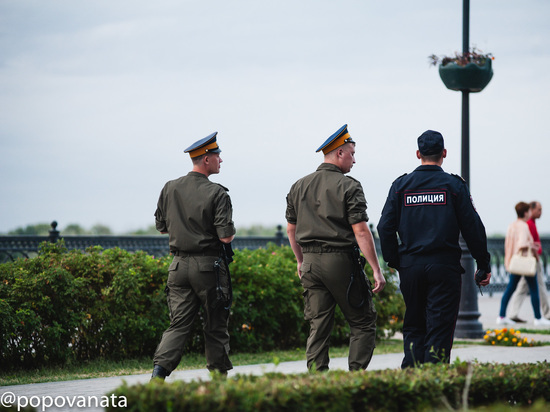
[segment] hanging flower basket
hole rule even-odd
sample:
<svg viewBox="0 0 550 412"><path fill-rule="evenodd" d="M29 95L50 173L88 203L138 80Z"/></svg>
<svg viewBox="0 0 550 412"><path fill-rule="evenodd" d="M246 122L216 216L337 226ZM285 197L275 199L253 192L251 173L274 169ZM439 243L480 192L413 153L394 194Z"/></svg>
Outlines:
<svg viewBox="0 0 550 412"><path fill-rule="evenodd" d="M434 55L430 56L431 62L434 66L439 63L439 73L443 82L448 89L457 91L480 92L486 87L492 78L493 74L492 65L492 54L480 54L475 49L471 52L461 54L457 54L453 57L445 57L441 59Z"/></svg>
<svg viewBox="0 0 550 412"><path fill-rule="evenodd" d="M461 66L456 63L447 63L449 64L439 66L439 74L443 82L448 89L459 91L480 92L488 85L493 75L491 60L487 59L484 65L481 66L475 63L470 63L465 66Z"/></svg>

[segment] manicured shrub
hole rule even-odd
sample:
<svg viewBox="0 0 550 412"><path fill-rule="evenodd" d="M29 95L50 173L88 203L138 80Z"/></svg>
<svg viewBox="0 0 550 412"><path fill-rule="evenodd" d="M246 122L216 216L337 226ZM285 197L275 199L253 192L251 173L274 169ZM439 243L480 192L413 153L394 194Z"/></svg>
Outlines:
<svg viewBox="0 0 550 412"><path fill-rule="evenodd" d="M237 250L230 268L232 273L234 297L230 320L231 345L238 351L263 351L277 348L284 349L294 348L303 346L307 335L308 328L303 319L302 288L296 273L296 265L292 251L289 247L278 247L271 245L266 249L246 250Z"/></svg>
<svg viewBox="0 0 550 412"><path fill-rule="evenodd" d="M79 282L61 265L51 263L61 255L62 250L52 249L54 253L48 253L39 258L30 259L26 261L18 260L12 265L6 264L0 265L2 283L0 287L0 303L2 326L0 341L2 362L7 365L15 363L25 366L33 366L44 363L60 363L66 360L71 350L69 346L73 332L78 327L80 314L75 309L73 304L79 293Z"/></svg>
<svg viewBox="0 0 550 412"><path fill-rule="evenodd" d="M234 262L230 266L232 277L234 300L229 321L232 351L255 352L275 349L304 348L309 331L309 324L304 321L303 308L303 290L298 276L295 257L290 247L281 247L271 244L266 248L251 250L235 250ZM377 324L377 337L381 339L393 335L402 328L402 320L405 308L401 294L397 290L395 271L386 271L387 283L385 289L374 297L375 306L378 313ZM337 307L331 341L332 345L345 345L349 343L349 327L339 308ZM194 349L199 350L203 344L200 322L195 326ZM366 272L373 284L372 272L367 264Z"/></svg>
<svg viewBox="0 0 550 412"><path fill-rule="evenodd" d="M427 364L421 369L365 371L358 372L336 371L312 374L287 375L272 373L261 376L238 376L224 380L183 382L179 381L161 384L154 382L132 386L123 385L114 392L118 398L125 395L129 410L136 411L233 411L305 411L320 410L328 412L357 411L413 411L436 410L462 410L464 406L477 407L498 403L510 406L531 405L547 405L550 400L550 365L546 362L535 364L476 364L458 363L451 365L441 364L435 365ZM112 406L108 411L121 410Z"/></svg>
<svg viewBox="0 0 550 412"><path fill-rule="evenodd" d="M58 244L42 243L38 257L0 264L0 363L9 367L31 367L97 358L128 358L152 355L169 323L168 311L164 292L171 256L157 258L141 252L131 253L118 248L104 250L100 247L89 248L84 252L77 250L68 251L61 240ZM234 297L229 326L232 350L236 352L253 352L277 349L304 348L309 328L303 317L302 287L296 272L296 263L291 248L271 245L265 249L235 251L234 261L231 265ZM400 328L404 307L401 295L397 293L392 273L387 273L388 282L384 291L374 297L378 315L378 336L383 337L392 334ZM335 345L347 344L350 330L338 309L331 343ZM188 351L203 352L202 311L186 346Z"/></svg>
<svg viewBox="0 0 550 412"><path fill-rule="evenodd" d="M158 338L167 325L167 311L162 291L164 287L168 262L167 258L156 259L142 252L132 253L117 248L105 250L99 247L89 248L85 253L77 250L67 251L62 241L57 244L42 243L38 258L22 259L0 265L0 317L2 324L0 332L0 358L2 365L9 367L34 367L43 365L64 363L70 360L94 359L100 357L118 358L150 355L158 342Z"/></svg>

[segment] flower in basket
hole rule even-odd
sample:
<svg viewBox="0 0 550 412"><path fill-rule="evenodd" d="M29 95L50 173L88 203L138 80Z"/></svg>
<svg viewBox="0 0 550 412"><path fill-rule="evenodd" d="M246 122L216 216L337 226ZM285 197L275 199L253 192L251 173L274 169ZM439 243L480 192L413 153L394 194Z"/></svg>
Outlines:
<svg viewBox="0 0 550 412"><path fill-rule="evenodd" d="M492 64L493 57L491 53L485 54L474 47L472 50L464 53L457 53L453 56L446 56L440 57L432 54L429 58L432 65L439 65L439 73L442 80L446 87L451 90L467 92L479 92L483 90L490 81L493 75Z"/></svg>
<svg viewBox="0 0 550 412"><path fill-rule="evenodd" d="M530 340L526 337L522 337L520 332L515 330L512 327L511 329L503 328L504 329L487 330L484 339L486 343L492 345L515 346L521 347L524 346L529 347L536 346L540 346L541 342L537 342L533 339Z"/></svg>
<svg viewBox="0 0 550 412"><path fill-rule="evenodd" d="M471 51L465 53L461 53L455 52L454 56L438 56L434 54L428 57L431 65L435 66L440 63L443 67L450 63L454 63L460 66L465 66L470 63L473 63L477 65L482 66L486 64L487 60L494 60L494 56L490 53L485 54L480 50L479 50L474 47Z"/></svg>

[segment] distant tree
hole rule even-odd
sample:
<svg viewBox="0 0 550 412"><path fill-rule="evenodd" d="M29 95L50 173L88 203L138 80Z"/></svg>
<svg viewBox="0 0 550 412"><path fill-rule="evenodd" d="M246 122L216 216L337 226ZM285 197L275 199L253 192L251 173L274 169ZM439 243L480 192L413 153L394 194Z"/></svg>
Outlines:
<svg viewBox="0 0 550 412"><path fill-rule="evenodd" d="M262 225L257 224L246 227L239 227L236 229L237 233L237 236L275 236L277 230L277 226L270 226L266 227Z"/></svg>
<svg viewBox="0 0 550 412"><path fill-rule="evenodd" d="M151 225L145 229L139 229L128 233L128 235L158 235L161 233L159 232L158 232L155 225Z"/></svg>
<svg viewBox="0 0 550 412"><path fill-rule="evenodd" d="M112 235L112 232L110 228L104 225L100 224L95 224L91 229L91 234L96 235Z"/></svg>
<svg viewBox="0 0 550 412"><path fill-rule="evenodd" d="M87 231L78 224L73 223L68 225L63 229L61 230L61 234L64 235L83 235L87 234Z"/></svg>
<svg viewBox="0 0 550 412"><path fill-rule="evenodd" d="M72 223L64 227L56 227L60 232L61 236L66 235L113 235L112 231L108 226L101 224L96 224L89 230L85 229L80 224ZM264 226L260 224L243 227L237 227L237 236L274 236L277 232L277 226ZM23 228L18 228L12 231L8 232L8 235L48 235L51 228L50 224L44 223L29 225ZM127 232L126 235L161 235L156 229L155 225L151 225L147 227Z"/></svg>
<svg viewBox="0 0 550 412"><path fill-rule="evenodd" d="M277 226L265 226L258 224L245 227L237 227L237 236L275 236L277 230ZM151 225L144 229L139 229L125 233L128 235L158 235L160 234L156 229L155 225Z"/></svg>
<svg viewBox="0 0 550 412"><path fill-rule="evenodd" d="M32 235L41 236L48 235L51 228L50 224L46 223L41 223L39 224L28 225L23 228L21 227L9 232L8 231L8 235Z"/></svg>

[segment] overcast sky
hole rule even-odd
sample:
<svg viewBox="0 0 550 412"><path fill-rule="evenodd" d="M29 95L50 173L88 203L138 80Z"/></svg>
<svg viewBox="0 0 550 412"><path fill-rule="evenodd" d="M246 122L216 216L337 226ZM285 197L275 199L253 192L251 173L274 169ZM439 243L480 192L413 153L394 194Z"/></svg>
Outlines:
<svg viewBox="0 0 550 412"><path fill-rule="evenodd" d="M164 183L187 173L192 166L184 148L217 130L223 161L221 173L210 178L230 188L236 226L285 224L285 197L293 181L315 170L323 158L315 149L344 123L357 144L356 164L349 174L362 182L368 200L370 221L376 225L393 179L416 168L416 138L428 128L442 132L449 154L443 166L446 171L460 174L461 93L445 89L436 69L428 65L429 54L451 54L462 49L462 0L442 1L307 0L249 1L170 0L148 1L0 0L0 234L30 224L58 221L60 230L74 222L86 228L103 223L118 234L152 225L158 196ZM550 0L471 0L470 45L494 55L494 78L483 92L470 95L471 163L471 193L489 235L502 234L515 218L514 205L519 201L541 200L544 214L538 222L539 232L550 234L549 148L550 112Z"/></svg>

